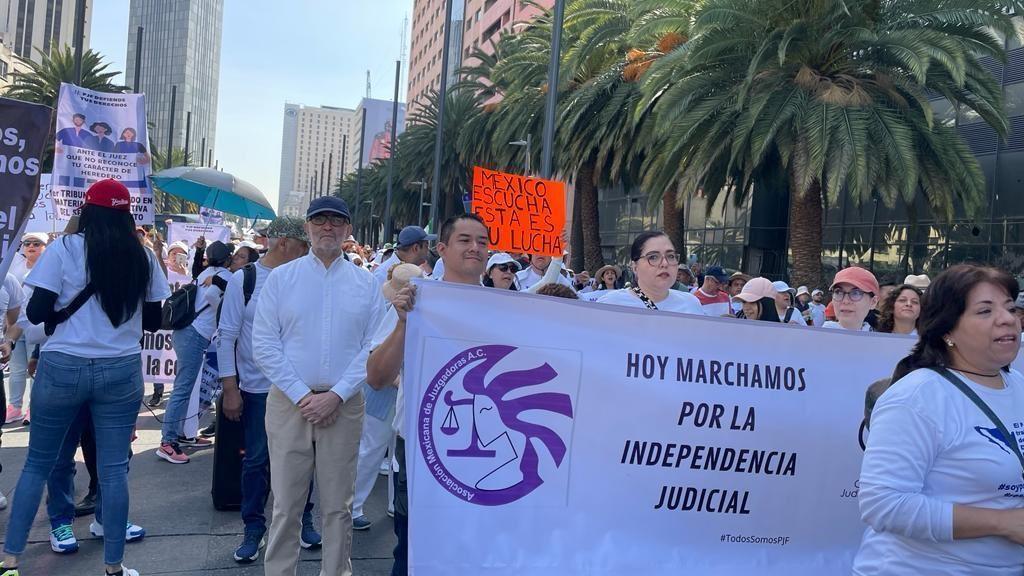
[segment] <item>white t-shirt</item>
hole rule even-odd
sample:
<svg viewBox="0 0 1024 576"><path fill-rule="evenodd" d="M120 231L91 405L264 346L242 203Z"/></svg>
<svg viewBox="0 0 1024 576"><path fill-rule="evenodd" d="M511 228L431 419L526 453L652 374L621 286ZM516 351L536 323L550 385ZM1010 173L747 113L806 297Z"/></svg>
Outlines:
<svg viewBox="0 0 1024 576"><path fill-rule="evenodd" d="M0 316L11 308L22 306L26 301L19 279L13 273L8 273L4 279L0 291Z"/></svg>
<svg viewBox="0 0 1024 576"><path fill-rule="evenodd" d="M11 265L9 269L9 273L14 275L20 283L24 282L30 270L28 266L28 262L24 255L19 252L14 255Z"/></svg>
<svg viewBox="0 0 1024 576"><path fill-rule="evenodd" d="M692 294L674 290L669 290L667 298L659 302L655 302L658 310L691 314L705 316L705 312L698 299ZM598 303L640 308L646 308L645 304L628 288L608 292L598 300Z"/></svg>
<svg viewBox="0 0 1024 576"><path fill-rule="evenodd" d="M838 321L825 321L821 328L834 329L845 329ZM872 332L873 330L868 322L864 322L860 330L862 332Z"/></svg>
<svg viewBox="0 0 1024 576"><path fill-rule="evenodd" d="M45 352L59 352L86 358L115 358L141 353L140 340L142 336L142 318L141 303L135 314L115 329L101 306L98 297L94 296L65 322L58 325L54 333L40 348ZM26 279L26 284L58 294L55 310L64 309L83 290L87 283L86 259L84 238L80 233L65 236L49 245ZM170 296L167 281L155 258L146 250L150 265L150 281L145 297L146 302L159 302Z"/></svg>
<svg viewBox="0 0 1024 576"><path fill-rule="evenodd" d="M223 291L215 285L203 286L205 280L216 275L226 282L230 281L232 274L228 269L221 267L209 267L200 273L197 278L196 307L197 316L193 321L192 326L200 335L211 340L216 329L216 313L223 296Z"/></svg>
<svg viewBox="0 0 1024 576"><path fill-rule="evenodd" d="M517 280L520 291L526 291L539 282L544 278L544 274L538 274L530 265L527 268L516 273ZM555 282L568 287L573 288L573 282L568 278L559 273L555 278ZM550 265L557 265L555 262Z"/></svg>
<svg viewBox="0 0 1024 576"><path fill-rule="evenodd" d="M812 326L822 327L825 322L825 317L826 305L810 301L808 305L810 312Z"/></svg>
<svg viewBox="0 0 1024 576"><path fill-rule="evenodd" d="M931 574L973 576L1019 576L1024 570L1024 547L997 536L953 541L953 504L993 509L1024 508L1024 484L1021 464L997 428L967 396L933 370L921 369L907 375L881 396L873 411L859 485L859 501L862 517L868 525L854 563L853 574L859 576L888 575L905 576ZM1016 370L1004 375L1005 388L998 390L978 385L961 377L997 415L1020 447L1024 431L1024 377Z"/></svg>

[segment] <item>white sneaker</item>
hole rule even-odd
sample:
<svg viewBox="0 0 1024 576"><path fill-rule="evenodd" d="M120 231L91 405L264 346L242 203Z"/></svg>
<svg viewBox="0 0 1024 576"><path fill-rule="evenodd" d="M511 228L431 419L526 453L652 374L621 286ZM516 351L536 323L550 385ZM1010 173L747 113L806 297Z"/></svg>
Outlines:
<svg viewBox="0 0 1024 576"><path fill-rule="evenodd" d="M137 525L132 524L129 520L127 524L126 529L125 542L132 542L140 540L144 538L146 534L145 529ZM90 523L89 529L91 534L96 537L103 537L104 533L103 526L95 521Z"/></svg>
<svg viewBox="0 0 1024 576"><path fill-rule="evenodd" d="M8 501L6 497L1 492L0 495L0 510L5 510L8 506Z"/></svg>
<svg viewBox="0 0 1024 576"><path fill-rule="evenodd" d="M49 537L52 551L59 554L70 554L78 551L79 545L75 537L70 524L64 524L51 530Z"/></svg>
<svg viewBox="0 0 1024 576"><path fill-rule="evenodd" d="M126 568L122 564L120 573L113 573L118 576L141 576L137 570ZM104 570L104 576L114 576L109 573Z"/></svg>

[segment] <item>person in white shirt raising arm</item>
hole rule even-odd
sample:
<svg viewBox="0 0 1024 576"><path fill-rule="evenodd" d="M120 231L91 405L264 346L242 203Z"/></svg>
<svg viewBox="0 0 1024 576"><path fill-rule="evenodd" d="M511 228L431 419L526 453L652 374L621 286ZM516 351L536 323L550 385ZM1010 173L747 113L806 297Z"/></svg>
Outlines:
<svg viewBox="0 0 1024 576"><path fill-rule="evenodd" d="M1003 271L971 265L956 265L940 275L925 293L918 342L911 354L900 362L893 376L894 385L882 394L869 417L869 431L859 484L859 501L862 518L868 525L852 569L856 576L937 574L971 576L1018 576L1024 572L1024 464L1018 430L1024 429L1024 376L1009 367L1019 353L1020 329L1013 312L1017 281Z"/></svg>
<svg viewBox="0 0 1024 576"><path fill-rule="evenodd" d="M355 476L365 403L362 391L371 341L385 312L385 302L378 283L368 271L344 259L342 244L352 230L349 208L341 198L327 196L312 200L306 214L306 231L311 243L311 254L275 268L268 276L260 294L253 327L253 357L265 377L273 384L267 399L268 444L274 500L270 536L264 562L266 574L294 575L299 557L300 518L305 507L310 480L315 472L323 521L322 574L351 575L352 510Z"/></svg>

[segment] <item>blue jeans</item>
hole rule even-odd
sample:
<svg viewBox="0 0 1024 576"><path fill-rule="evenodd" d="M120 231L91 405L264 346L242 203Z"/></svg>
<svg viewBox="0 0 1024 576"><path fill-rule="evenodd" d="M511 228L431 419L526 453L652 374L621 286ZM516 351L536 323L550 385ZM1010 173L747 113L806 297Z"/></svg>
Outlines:
<svg viewBox="0 0 1024 576"><path fill-rule="evenodd" d="M205 360L205 355L211 341L199 334L191 325L183 329L174 331L172 335L172 345L177 357L177 371L172 392L167 404L162 427L162 443L175 443L182 434L184 421L188 418L187 410L190 398Z"/></svg>
<svg viewBox="0 0 1024 576"><path fill-rule="evenodd" d="M23 335L17 342L9 363L10 369L10 377L8 383L9 392L7 396L9 403L19 409L23 407L23 401L28 381L27 376L27 367L30 351L29 347Z"/></svg>
<svg viewBox="0 0 1024 576"><path fill-rule="evenodd" d="M74 457L84 433L91 433L93 426L91 415L87 407L83 407L66 434L55 465L47 482L47 512L52 528L65 524L71 524L75 516L75 504L74 500L76 468ZM95 521L102 526L102 493L96 485L96 502ZM128 456L129 462L133 454L129 445ZM83 443L83 451L87 450Z"/></svg>
<svg viewBox="0 0 1024 576"><path fill-rule="evenodd" d="M105 496L102 503L103 515L113 526L126 526L129 503L127 470L131 436L143 394L141 356L136 354L119 358L84 358L56 352L43 352L40 356L36 379L32 391L33 419L26 461L16 487L10 515L4 549L5 553L16 556L23 554L32 523L39 506L43 489L57 461L64 439L82 407L86 405L91 412L95 429L100 487ZM125 530L107 530L104 537L104 563L111 565L121 564L123 558Z"/></svg>
<svg viewBox="0 0 1024 576"><path fill-rule="evenodd" d="M266 532L265 508L269 493L269 479L270 474L268 445L265 418L268 393L250 393L243 390L241 394L243 402L241 421L243 428L245 453L242 464L241 481L241 513L246 532L255 531ZM311 500L312 483L302 518L303 525L312 525L312 504Z"/></svg>

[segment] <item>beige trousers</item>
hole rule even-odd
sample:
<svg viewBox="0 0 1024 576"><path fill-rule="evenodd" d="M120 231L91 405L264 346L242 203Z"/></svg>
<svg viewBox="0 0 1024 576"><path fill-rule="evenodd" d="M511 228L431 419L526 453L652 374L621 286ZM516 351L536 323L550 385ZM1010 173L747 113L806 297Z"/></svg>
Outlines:
<svg viewBox="0 0 1024 576"><path fill-rule="evenodd" d="M271 490L274 496L272 518L264 564L266 576L295 576L300 551L301 516L305 505L311 477L315 472L318 489L323 539L321 576L351 576L352 508L357 460L365 403L362 392L340 406L337 420L330 427L320 427L311 424L303 418L298 407L276 387L272 387L267 400L266 422L270 463Z"/></svg>

